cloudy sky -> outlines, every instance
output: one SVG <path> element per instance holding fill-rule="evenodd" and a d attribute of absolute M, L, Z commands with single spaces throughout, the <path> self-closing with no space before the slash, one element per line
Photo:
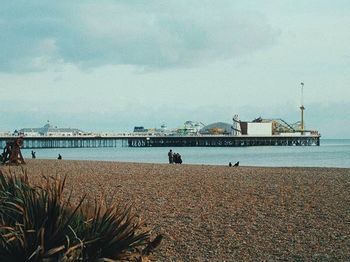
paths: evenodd
<path fill-rule="evenodd" d="M 178 127 L 187 120 L 201 121 L 206 124 L 216 121 L 230 122 L 234 114 L 238 114 L 242 120 L 251 120 L 260 116 L 264 118 L 282 118 L 291 123 L 299 121 L 300 91 L 300 82 L 304 82 L 304 98 L 306 110 L 306 128 L 319 130 L 324 137 L 335 138 L 350 138 L 350 2 L 346 0 L 320 0 L 296 1 L 288 0 L 242 1 L 222 0 L 217 1 L 201 0 L 156 1 L 152 0 L 47 1 L 43 0 L 13 0 L 2 2 L 0 10 L 0 131 L 18 128 L 43 126 L 48 119 L 53 124 L 63 127 L 75 127 L 88 131 L 109 131 L 132 130 L 133 126 L 158 127 L 163 123 L 171 127 Z"/>

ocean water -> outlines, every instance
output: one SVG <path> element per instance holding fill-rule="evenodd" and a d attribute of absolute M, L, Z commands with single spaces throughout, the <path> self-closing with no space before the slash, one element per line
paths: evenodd
<path fill-rule="evenodd" d="M 174 147 L 172 150 L 181 154 L 184 164 L 198 164 L 221 165 L 226 165 L 230 162 L 234 163 L 240 160 L 240 165 L 247 166 L 298 167 L 341 167 L 350 168 L 350 139 L 321 139 L 321 146 L 271 146 L 249 147 L 232 147 L 228 148 L 212 147 Z M 168 163 L 167 153 L 170 148 L 139 148 L 118 147 L 114 148 L 97 148 L 45 149 L 35 149 L 36 155 L 38 159 L 56 159 L 59 153 L 62 155 L 63 159 L 72 160 L 120 161 L 125 162 L 162 163 Z M 27 149 L 21 151 L 26 159 L 31 157 L 31 150 Z"/>

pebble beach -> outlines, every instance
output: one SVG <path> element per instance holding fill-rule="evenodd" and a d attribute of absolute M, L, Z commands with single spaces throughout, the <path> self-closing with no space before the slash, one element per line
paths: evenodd
<path fill-rule="evenodd" d="M 19 173 L 24 169 L 32 183 L 39 183 L 42 176 L 67 176 L 66 188 L 73 191 L 74 197 L 78 198 L 86 193 L 89 198 L 104 197 L 110 200 L 133 205 L 133 209 L 145 222 L 147 227 L 153 230 L 154 234 L 163 234 L 163 241 L 151 257 L 156 261 L 350 261 L 350 169 L 342 168 L 296 168 L 247 167 L 243 166 L 235 167 L 207 165 L 190 165 L 150 164 L 92 161 L 43 160 L 26 160 L 27 164 L 20 167 L 0 166 L 1 171 Z"/>

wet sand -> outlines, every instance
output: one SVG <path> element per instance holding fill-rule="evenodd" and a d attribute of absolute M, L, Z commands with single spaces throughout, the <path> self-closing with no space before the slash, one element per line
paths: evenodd
<path fill-rule="evenodd" d="M 91 198 L 103 195 L 108 199 L 113 199 L 122 203 L 133 203 L 134 209 L 154 232 L 163 234 L 164 238 L 161 245 L 154 254 L 156 261 L 274 261 L 278 260 L 297 261 L 350 261 L 350 169 L 322 168 L 291 168 L 239 167 L 195 165 L 142 164 L 132 163 L 54 160 L 28 160 L 24 167 L 33 183 L 38 183 L 42 175 L 67 175 L 67 189 L 73 189 L 75 197 L 86 194 Z M 19 172 L 21 168 L 11 167 L 12 172 Z M 2 170 L 8 171 L 9 167 L 0 166 Z"/>

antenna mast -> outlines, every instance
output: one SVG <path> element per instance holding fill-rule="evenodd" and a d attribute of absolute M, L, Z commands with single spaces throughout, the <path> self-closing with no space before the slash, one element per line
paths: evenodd
<path fill-rule="evenodd" d="M 304 112 L 305 108 L 304 105 L 303 90 L 304 84 L 305 83 L 301 82 L 301 104 L 300 108 L 301 112 L 301 133 L 303 136 L 304 132 Z"/>

